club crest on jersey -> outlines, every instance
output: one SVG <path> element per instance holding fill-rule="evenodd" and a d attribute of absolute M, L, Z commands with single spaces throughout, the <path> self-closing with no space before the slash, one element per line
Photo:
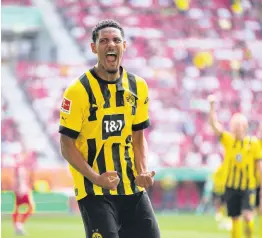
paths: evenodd
<path fill-rule="evenodd" d="M 62 101 L 61 109 L 60 110 L 65 113 L 70 114 L 70 113 L 72 102 L 71 100 L 64 98 L 63 99 L 63 103 Z"/>
<path fill-rule="evenodd" d="M 130 93 L 130 95 L 129 93 L 126 97 L 127 104 L 128 103 L 132 106 L 136 105 L 135 104 L 136 99 L 134 95 Z"/>
<path fill-rule="evenodd" d="M 241 154 L 237 154 L 236 156 L 236 160 L 239 162 L 243 161 L 242 160 L 242 155 Z"/>
<path fill-rule="evenodd" d="M 92 237 L 93 238 L 103 238 L 103 237 L 98 231 L 98 230 L 94 231 L 93 230 Z"/>

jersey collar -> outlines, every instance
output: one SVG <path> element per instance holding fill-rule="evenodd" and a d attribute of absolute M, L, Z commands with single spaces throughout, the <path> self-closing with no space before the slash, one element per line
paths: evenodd
<path fill-rule="evenodd" d="M 121 82 L 122 81 L 123 73 L 123 68 L 124 67 L 120 66 L 120 77 L 113 81 L 108 81 L 101 78 L 97 75 L 94 69 L 94 66 L 90 71 L 90 72 L 93 76 L 95 78 L 100 82 L 102 83 L 109 84 L 116 84 Z"/>

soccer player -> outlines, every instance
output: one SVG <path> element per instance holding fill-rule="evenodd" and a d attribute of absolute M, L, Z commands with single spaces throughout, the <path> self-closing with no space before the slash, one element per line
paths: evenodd
<path fill-rule="evenodd" d="M 262 189 L 261 190 L 262 184 L 262 179 L 261 172 L 262 174 L 260 167 L 258 167 L 256 171 L 257 181 L 256 199 L 256 206 L 258 210 L 259 220 L 259 237 L 262 237 L 262 201 L 261 197 L 262 197 L 261 193 Z M 259 128 L 257 136 L 259 140 L 260 146 L 261 151 L 262 149 L 262 123 L 261 121 Z"/>
<path fill-rule="evenodd" d="M 97 64 L 73 82 L 65 91 L 60 113 L 61 153 L 70 164 L 70 168 L 74 181 L 75 191 L 86 232 L 86 237 L 109 238 L 137 238 L 141 237 L 160 238 L 160 231 L 150 201 L 145 189 L 153 184 L 154 171 L 150 172 L 147 169 L 147 153 L 148 149 L 143 130 L 149 126 L 148 105 L 148 88 L 144 79 L 128 72 L 120 65 L 126 46 L 123 29 L 119 23 L 113 20 L 103 20 L 93 28 L 91 48 L 93 53 L 97 55 Z"/>
<path fill-rule="evenodd" d="M 225 151 L 224 160 L 226 174 L 225 179 L 226 188 L 225 197 L 227 205 L 228 214 L 232 219 L 232 238 L 237 238 L 241 237 L 242 229 L 240 219 L 241 215 L 243 215 L 244 221 L 244 232 L 246 237 L 249 238 L 253 237 L 254 225 L 254 213 L 256 190 L 256 179 L 254 171 L 256 166 L 262 167 L 261 164 L 262 155 L 257 138 L 253 137 L 247 136 L 248 124 L 247 119 L 241 113 L 234 114 L 230 121 L 230 132 L 225 131 L 217 120 L 215 110 L 215 97 L 211 94 L 208 98 L 210 105 L 209 122 L 215 133 L 220 139 Z"/>
<path fill-rule="evenodd" d="M 14 188 L 15 200 L 15 207 L 13 215 L 13 222 L 16 234 L 19 235 L 23 235 L 27 234 L 25 232 L 24 225 L 28 218 L 32 215 L 34 208 L 34 202 L 31 194 L 32 188 L 32 174 L 30 168 L 29 170 L 25 164 L 25 162 L 27 154 L 25 153 L 21 153 L 17 159 L 18 160 L 15 169 L 15 184 Z M 24 213 L 19 212 L 19 208 L 23 205 L 27 205 L 27 211 Z"/>

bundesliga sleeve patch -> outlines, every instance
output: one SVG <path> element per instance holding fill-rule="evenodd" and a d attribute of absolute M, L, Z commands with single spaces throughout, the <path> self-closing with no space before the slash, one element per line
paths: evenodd
<path fill-rule="evenodd" d="M 70 114 L 70 113 L 72 102 L 71 100 L 64 98 L 63 97 L 63 101 L 61 107 L 61 111 L 65 113 Z"/>

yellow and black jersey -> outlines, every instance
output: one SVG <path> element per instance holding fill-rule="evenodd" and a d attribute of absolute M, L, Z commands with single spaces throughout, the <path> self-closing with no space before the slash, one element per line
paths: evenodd
<path fill-rule="evenodd" d="M 120 178 L 120 181 L 116 191 L 108 190 L 93 184 L 79 172 L 70 166 L 70 168 L 74 181 L 76 197 L 78 200 L 88 195 L 127 195 L 137 193 L 144 189 L 137 186 L 134 181 L 137 174 L 135 166 L 134 155 L 132 144 L 132 131 L 143 130 L 149 126 L 148 106 L 149 102 L 148 97 L 148 87 L 145 80 L 135 75 L 128 73 L 121 66 L 121 76 L 115 82 L 109 82 L 99 78 L 94 69 L 89 70 L 71 84 L 65 91 L 60 113 L 60 123 L 59 132 L 74 139 L 76 146 L 88 163 L 97 173 L 101 174 L 107 171 L 117 171 Z"/>
<path fill-rule="evenodd" d="M 255 169 L 256 173 L 255 171 L 256 175 L 257 183 L 257 187 L 260 187 L 261 181 L 260 173 L 257 169 L 256 167 Z M 260 149 L 262 154 L 262 139 L 259 139 Z"/>
<path fill-rule="evenodd" d="M 224 162 L 226 171 L 226 187 L 235 189 L 246 190 L 251 189 L 255 189 L 256 185 L 256 180 L 255 176 L 254 171 L 256 165 L 256 161 L 262 158 L 262 153 L 261 153 L 258 141 L 256 137 L 251 137 L 247 136 L 241 141 L 236 140 L 231 133 L 227 132 L 222 132 L 220 140 L 225 150 L 225 158 Z"/>

